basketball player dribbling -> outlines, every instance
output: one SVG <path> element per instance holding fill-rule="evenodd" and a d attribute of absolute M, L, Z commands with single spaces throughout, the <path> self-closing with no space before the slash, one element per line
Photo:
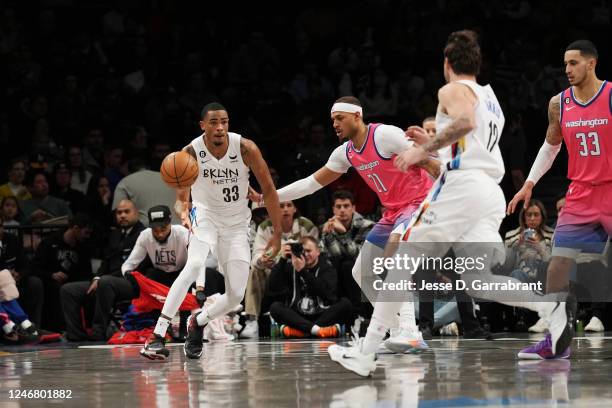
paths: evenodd
<path fill-rule="evenodd" d="M 308 177 L 297 181 L 279 190 L 278 194 L 281 201 L 295 200 L 313 193 L 336 180 L 352 166 L 371 189 L 375 192 L 386 211 L 367 236 L 353 267 L 353 277 L 361 288 L 368 277 L 362 276 L 362 266 L 374 258 L 382 256 L 386 246 L 392 246 L 399 240 L 400 234 L 391 233 L 397 226 L 407 224 L 427 194 L 432 184 L 432 177 L 439 175 L 439 161 L 432 159 L 425 159 L 417 166 L 413 166 L 406 172 L 399 171 L 392 163 L 395 155 L 411 146 L 413 141 L 407 140 L 403 131 L 397 127 L 383 124 L 365 124 L 363 120 L 363 111 L 359 100 L 351 95 L 337 99 L 331 109 L 331 117 L 334 129 L 340 140 L 347 140 L 333 151 L 326 165 Z M 391 350 L 397 352 L 414 352 L 428 348 L 416 325 L 413 301 L 406 301 L 398 312 L 400 317 L 391 327 L 400 329 L 392 331 L 392 336 L 385 345 Z M 254 200 L 258 200 L 258 194 L 253 192 Z"/>
<path fill-rule="evenodd" d="M 547 270 L 547 293 L 567 292 L 569 284 L 569 274 L 575 259 L 580 252 L 602 253 L 612 231 L 612 134 L 612 85 L 607 81 L 598 79 L 595 70 L 598 58 L 596 47 L 589 40 L 578 40 L 567 46 L 564 56 L 565 71 L 571 86 L 550 100 L 548 110 L 549 123 L 545 141 L 534 162 L 527 180 L 508 205 L 508 213 L 512 213 L 522 200 L 526 205 L 530 200 L 534 185 L 551 167 L 564 141 L 568 151 L 568 177 L 571 183 L 566 194 L 566 203 L 558 218 L 553 241 L 552 257 Z M 519 352 L 519 358 L 535 359 L 556 358 L 568 358 L 571 353 L 566 340 L 560 348 L 551 326 L 561 324 L 539 310 L 541 318 L 547 319 L 552 331 L 540 342 Z M 572 316 L 567 317 L 574 323 L 576 305 L 571 296 L 569 306 Z"/>
<path fill-rule="evenodd" d="M 183 149 L 196 159 L 199 167 L 198 176 L 192 187 L 177 189 L 175 211 L 180 215 L 183 225 L 194 232 L 189 244 L 187 264 L 173 284 L 168 295 L 154 331 L 140 352 L 142 356 L 150 359 L 163 360 L 169 356 L 169 351 L 165 346 L 164 337 L 170 321 L 177 311 L 191 285 L 199 277 L 209 253 L 213 251 L 217 254 L 219 265 L 225 276 L 225 293 L 216 299 L 214 303 L 204 305 L 201 312 L 191 316 L 187 321 L 188 331 L 183 351 L 188 358 L 199 358 L 203 350 L 203 328 L 210 321 L 227 313 L 242 301 L 249 276 L 250 254 L 248 235 L 251 212 L 248 206 L 249 170 L 252 170 L 263 191 L 267 209 L 275 231 L 266 248 L 265 258 L 273 258 L 280 249 L 281 231 L 281 214 L 278 196 L 266 163 L 254 142 L 228 130 L 229 119 L 227 110 L 217 102 L 204 106 L 201 115 L 200 127 L 204 133 Z M 193 202 L 190 209 L 190 194 Z"/>

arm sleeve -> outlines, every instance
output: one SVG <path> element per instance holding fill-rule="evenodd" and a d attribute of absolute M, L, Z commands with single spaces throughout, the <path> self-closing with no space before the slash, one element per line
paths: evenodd
<path fill-rule="evenodd" d="M 122 264 L 121 269 L 122 275 L 125 275 L 126 272 L 134 271 L 147 255 L 146 244 L 146 239 L 144 231 L 139 236 L 127 260 Z"/>
<path fill-rule="evenodd" d="M 278 190 L 279 200 L 281 202 L 295 200 L 311 194 L 317 191 L 323 187 L 314 177 L 314 175 L 310 176 L 295 182 Z M 345 150 L 346 148 L 346 143 L 334 149 L 325 167 L 337 173 L 346 173 L 351 166 L 351 165 L 346 156 Z"/>
<path fill-rule="evenodd" d="M 561 142 L 557 145 L 553 145 L 549 143 L 545 139 L 544 143 L 539 151 L 530 171 L 527 181 L 532 181 L 534 185 L 538 182 L 543 175 L 550 169 L 555 159 L 561 148 Z"/>
<path fill-rule="evenodd" d="M 324 187 L 315 180 L 314 175 L 310 175 L 310 176 L 290 184 L 278 190 L 279 201 L 283 202 L 295 200 L 311 194 Z"/>
<path fill-rule="evenodd" d="M 398 154 L 411 147 L 414 143 L 406 137 L 404 132 L 398 127 L 387 125 L 381 125 L 375 132 L 374 140 L 375 146 L 380 155 L 385 158 L 390 158 L 394 155 Z"/>
<path fill-rule="evenodd" d="M 346 142 L 336 148 L 331 154 L 325 166 L 326 167 L 331 170 L 338 173 L 346 173 L 351 166 L 351 164 L 348 159 L 346 155 Z"/>

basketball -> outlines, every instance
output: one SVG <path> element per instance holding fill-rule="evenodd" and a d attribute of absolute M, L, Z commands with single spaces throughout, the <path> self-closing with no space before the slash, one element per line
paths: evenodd
<path fill-rule="evenodd" d="M 165 157 L 161 164 L 160 171 L 162 180 L 169 186 L 173 188 L 184 188 L 189 187 L 194 183 L 197 178 L 198 172 L 198 165 L 195 159 L 188 153 L 183 151 L 171 153 Z"/>

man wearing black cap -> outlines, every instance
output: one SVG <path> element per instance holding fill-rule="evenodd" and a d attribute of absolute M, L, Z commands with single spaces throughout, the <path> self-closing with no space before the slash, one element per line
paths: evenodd
<path fill-rule="evenodd" d="M 133 250 L 128 258 L 123 264 L 121 269 L 124 276 L 128 273 L 137 270 L 144 274 L 149 278 L 170 287 L 184 266 L 187 260 L 187 247 L 189 235 L 189 231 L 180 225 L 171 225 L 171 211 L 167 206 L 161 205 L 150 208 L 148 212 L 149 227 L 140 233 Z"/>

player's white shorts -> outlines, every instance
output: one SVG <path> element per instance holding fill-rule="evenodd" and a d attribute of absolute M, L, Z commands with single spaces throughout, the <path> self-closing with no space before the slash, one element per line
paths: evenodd
<path fill-rule="evenodd" d="M 401 242 L 413 243 L 422 242 L 445 243 L 449 246 L 454 243 L 468 242 L 483 243 L 501 243 L 502 239 L 498 231 L 505 214 L 506 203 L 502 190 L 492 179 L 480 170 L 470 169 L 447 171 L 439 177 L 413 218 L 407 226 L 401 225 L 392 232 L 402 234 Z M 442 251 L 449 249 L 440 247 L 434 251 Z M 495 255 L 503 256 L 503 252 Z"/>
<path fill-rule="evenodd" d="M 211 213 L 199 214 L 196 206 L 192 211 L 192 224 L 193 238 L 197 239 L 208 244 L 212 252 L 216 253 L 220 265 L 224 265 L 231 260 L 241 260 L 250 263 L 251 259 L 250 247 L 249 243 L 250 223 L 250 213 L 240 216 L 229 218 L 225 216 L 215 216 Z"/>

